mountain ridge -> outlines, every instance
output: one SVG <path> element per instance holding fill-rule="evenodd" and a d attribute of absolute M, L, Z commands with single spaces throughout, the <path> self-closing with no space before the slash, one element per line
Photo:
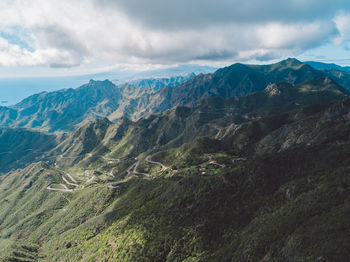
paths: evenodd
<path fill-rule="evenodd" d="M 0 177 L 0 233 L 0 249 L 9 241 L 18 242 L 4 252 L 9 260 L 20 256 L 34 260 L 68 261 L 95 260 L 142 260 L 162 261 L 166 260 L 241 261 L 291 261 L 307 259 L 314 261 L 321 257 L 326 261 L 342 261 L 350 256 L 348 236 L 349 230 L 349 178 L 344 170 L 348 169 L 350 148 L 349 125 L 350 100 L 346 95 L 337 96 L 343 89 L 327 78 L 296 85 L 284 82 L 272 84 L 260 93 L 253 93 L 246 97 L 224 99 L 215 97 L 202 101 L 198 108 L 178 107 L 158 115 L 142 119 L 135 123 L 124 117 L 115 124 L 106 119 L 94 120 L 71 135 L 73 147 L 82 136 L 88 143 L 92 136 L 99 144 L 91 154 L 82 147 L 78 151 L 72 148 L 72 153 L 80 152 L 90 158 L 95 155 L 94 166 L 63 165 L 64 158 L 55 165 L 38 162 Z M 113 149 L 126 138 L 138 145 L 166 128 L 171 131 L 176 120 L 191 118 L 193 114 L 199 120 L 188 128 L 192 131 L 202 128 L 199 124 L 203 119 L 212 124 L 212 136 L 192 138 L 176 147 L 162 148 L 154 152 L 144 152 L 144 147 L 129 159 L 119 158 L 105 149 L 104 136 L 114 142 Z M 231 111 L 227 107 L 231 102 L 240 105 L 242 118 L 240 122 L 230 122 L 226 113 Z M 296 106 L 295 102 L 303 99 L 308 92 L 310 105 Z M 227 109 L 216 116 L 207 116 L 215 109 Z M 285 95 L 289 98 L 292 108 L 279 100 Z M 329 90 L 335 93 L 334 100 L 326 102 L 324 98 L 331 100 Z M 269 103 L 255 104 L 264 96 Z M 204 130 L 208 131 L 209 126 L 204 123 Z M 228 125 L 217 129 L 220 124 Z M 268 107 L 262 111 L 263 104 Z M 135 141 L 135 132 L 139 138 Z"/>
<path fill-rule="evenodd" d="M 103 81 L 92 81 L 76 89 L 69 89 L 53 92 L 36 94 L 11 107 L 0 107 L 0 125 L 12 127 L 26 127 L 53 132 L 58 131 L 71 131 L 85 122 L 97 118 L 108 117 L 112 122 L 124 116 L 134 120 L 156 113 L 160 113 L 176 106 L 194 106 L 201 100 L 215 96 L 226 98 L 236 96 L 243 96 L 253 92 L 262 91 L 268 85 L 275 82 L 284 81 L 295 84 L 326 76 L 341 84 L 346 88 L 350 81 L 350 75 L 330 74 L 316 70 L 310 66 L 295 59 L 289 59 L 270 65 L 253 65 L 235 64 L 218 70 L 211 74 L 200 74 L 196 76 L 191 76 L 187 81 L 183 78 L 175 80 L 174 84 L 179 81 L 185 82 L 176 86 L 166 86 L 158 89 L 150 88 L 138 88 L 129 84 L 118 86 L 107 80 Z"/>
<path fill-rule="evenodd" d="M 267 66 L 249 66 L 237 64 L 208 75 L 200 75 L 177 87 L 167 87 L 157 90 L 126 85 L 120 90 L 111 82 L 92 81 L 78 90 L 62 91 L 62 94 L 42 94 L 23 102 L 22 114 L 32 121 L 30 116 L 61 105 L 60 109 L 73 109 L 80 118 L 67 116 L 74 131 L 60 135 L 21 128 L 0 128 L 0 160 L 10 170 L 0 177 L 0 260 L 11 261 L 286 261 L 347 261 L 350 256 L 349 226 L 350 204 L 350 135 L 350 100 L 348 91 L 329 76 L 293 59 Z M 116 105 L 123 113 L 113 122 L 103 112 L 111 112 Z M 57 96 L 56 104 L 51 105 L 39 96 Z M 100 117 L 90 119 L 85 115 L 91 111 L 100 113 Z M 120 100 L 109 97 L 111 92 L 124 98 Z M 6 150 L 15 150 L 18 156 L 13 157 Z M 18 165 L 13 160 L 22 156 Z M 14 114 L 14 109 L 3 114 Z M 242 96 L 230 96 L 242 92 Z M 128 118 L 137 114 L 137 119 Z M 81 104 L 75 105 L 80 97 Z"/>
<path fill-rule="evenodd" d="M 55 149 L 49 154 L 54 155 L 63 155 L 68 158 L 74 156 L 71 161 L 60 158 L 55 161 L 61 165 L 67 166 L 81 162 L 85 165 L 97 160 L 92 155 L 108 154 L 110 158 L 125 158 L 135 157 L 142 153 L 146 154 L 159 150 L 173 148 L 189 142 L 200 136 L 213 136 L 218 133 L 218 129 L 227 127 L 232 124 L 239 124 L 272 115 L 290 111 L 311 104 L 323 104 L 348 97 L 347 91 L 329 78 L 321 78 L 297 85 L 294 85 L 284 82 L 269 85 L 265 90 L 243 97 L 225 98 L 215 97 L 202 101 L 195 108 L 179 106 L 165 112 L 140 119 L 134 122 L 124 118 L 115 123 L 110 122 L 107 118 L 95 120 L 86 124 L 72 133 Z M 99 130 L 98 135 L 95 131 L 87 135 L 86 130 Z M 84 141 L 88 144 L 89 151 L 84 150 Z M 102 130 L 99 126 L 103 126 Z"/>

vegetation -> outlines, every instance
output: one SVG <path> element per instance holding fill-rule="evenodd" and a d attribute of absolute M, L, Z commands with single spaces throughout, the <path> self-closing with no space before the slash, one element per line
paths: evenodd
<path fill-rule="evenodd" d="M 53 138 L 56 144 L 48 145 L 46 152 L 23 169 L 17 169 L 0 176 L 0 260 L 9 261 L 349 261 L 350 257 L 350 175 L 350 100 L 345 89 L 329 78 L 311 74 L 310 67 L 290 59 L 277 64 L 261 67 L 238 65 L 220 70 L 213 75 L 228 82 L 238 79 L 231 70 L 252 70 L 267 81 L 296 74 L 301 79 L 267 85 L 264 90 L 246 96 L 223 99 L 218 97 L 202 100 L 194 107 L 179 106 L 159 114 L 133 121 L 125 117 L 114 123 L 105 118 L 90 121 L 71 133 Z M 197 81 L 195 76 L 189 81 Z"/>
<path fill-rule="evenodd" d="M 188 82 L 186 77 L 170 79 L 167 86 L 163 86 L 166 82 L 159 80 L 162 88 L 157 89 L 157 80 L 141 81 L 135 81 L 125 85 L 115 86 L 111 81 L 96 81 L 92 80 L 87 84 L 75 89 L 70 89 L 47 93 L 45 92 L 28 97 L 13 107 L 0 107 L 0 126 L 19 127 L 33 128 L 48 132 L 63 131 L 72 131 L 90 120 L 108 117 L 112 122 L 124 116 L 134 121 L 157 113 L 161 113 L 176 106 L 195 106 L 202 100 L 212 97 L 229 98 L 235 96 L 244 96 L 256 92 L 262 92 L 270 83 L 284 82 L 296 85 L 322 78 L 328 77 L 346 89 L 350 91 L 350 74 L 334 69 L 333 73 L 317 70 L 295 59 L 288 59 L 272 65 L 250 65 L 236 64 L 218 70 L 212 74 L 201 74 L 197 76 L 190 75 Z M 172 86 L 178 82 L 176 89 Z"/>
<path fill-rule="evenodd" d="M 40 158 L 49 150 L 55 147 L 59 138 L 54 135 L 21 128 L 0 128 L 0 174 L 8 171 L 13 168 L 22 168 L 34 161 Z"/>

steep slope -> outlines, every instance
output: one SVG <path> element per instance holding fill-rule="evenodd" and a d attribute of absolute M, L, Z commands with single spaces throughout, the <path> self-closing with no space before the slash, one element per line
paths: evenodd
<path fill-rule="evenodd" d="M 47 152 L 53 148 L 55 148 L 58 142 L 59 138 L 53 135 L 39 132 L 22 128 L 0 128 L 0 174 L 8 171 L 13 168 L 22 168 L 37 159 L 40 158 Z"/>
<path fill-rule="evenodd" d="M 341 145 L 346 141 L 350 139 L 348 131 L 350 117 L 349 113 L 350 103 L 350 99 L 346 99 L 331 105 L 325 104 L 314 104 L 280 115 L 274 115 L 264 118 L 244 123 L 240 125 L 232 125 L 226 128 L 222 129 L 217 138 L 223 141 L 225 144 L 234 146 L 236 153 L 240 155 L 261 154 L 272 154 L 284 151 L 291 148 L 306 147 L 320 147 L 328 145 Z"/>
<path fill-rule="evenodd" d="M 31 96 L 25 99 L 11 108 L 4 107 L 0 107 L 0 126 L 25 127 L 34 128 L 47 131 L 71 131 L 84 122 L 98 118 L 105 117 L 109 115 L 117 109 L 123 110 L 126 105 L 130 106 L 134 105 L 133 100 L 141 97 L 147 104 L 147 97 L 151 96 L 155 91 L 155 89 L 163 87 L 167 84 L 171 86 L 181 83 L 194 76 L 190 75 L 185 77 L 178 77 L 159 79 L 152 79 L 135 81 L 130 84 L 125 84 L 117 87 L 111 82 L 107 80 L 103 81 L 92 81 L 76 89 L 67 89 L 49 93 L 45 92 Z M 133 108 L 133 112 L 138 112 L 144 105 Z"/>
<path fill-rule="evenodd" d="M 109 81 L 91 81 L 87 84 L 75 89 L 62 90 L 55 92 L 37 94 L 30 97 L 10 108 L 0 107 L 0 125 L 11 127 L 26 127 L 49 131 L 71 131 L 85 122 L 94 119 L 108 117 L 112 122 L 124 116 L 134 120 L 156 113 L 160 113 L 177 106 L 195 106 L 203 99 L 214 97 L 227 98 L 237 96 L 244 96 L 248 94 L 264 90 L 267 85 L 282 81 L 292 84 L 298 84 L 327 76 L 344 86 L 348 86 L 350 77 L 344 73 L 340 74 L 320 71 L 314 69 L 310 66 L 295 59 L 288 59 L 272 65 L 252 65 L 236 64 L 218 70 L 212 74 L 202 74 L 191 77 L 188 81 L 176 86 L 172 86 L 186 80 L 185 76 L 166 80 L 159 80 L 155 79 L 146 81 L 136 82 L 135 85 L 127 84 L 118 87 Z M 145 88 L 137 88 L 141 85 Z M 162 87 L 157 90 L 157 86 Z"/>
<path fill-rule="evenodd" d="M 308 64 L 314 68 L 318 70 L 330 70 L 334 69 L 338 71 L 342 71 L 345 72 L 350 73 L 350 67 L 348 66 L 340 66 L 336 64 L 332 63 L 326 63 L 311 61 L 310 61 L 303 62 L 307 64 Z"/>
<path fill-rule="evenodd" d="M 334 69 L 329 69 L 331 70 L 322 70 L 323 73 L 334 81 L 338 83 L 339 85 L 343 86 L 346 90 L 350 91 L 350 73 Z"/>
<path fill-rule="evenodd" d="M 185 76 L 180 76 L 157 78 L 151 78 L 141 79 L 130 81 L 126 84 L 134 86 L 138 88 L 148 88 L 156 90 L 162 88 L 166 86 L 173 87 L 181 84 L 187 81 L 195 76 L 194 72 Z"/>
<path fill-rule="evenodd" d="M 38 250 L 39 246 L 27 241 L 20 241 L 28 238 L 41 222 L 46 220 L 55 215 L 69 200 L 64 194 L 52 194 L 47 188 L 51 185 L 60 184 L 62 180 L 60 171 L 42 162 L 32 164 L 25 168 L 13 171 L 4 176 L 0 176 L 0 201 L 1 205 L 0 218 L 0 261 L 39 261 Z M 11 238 L 16 239 L 14 242 Z"/>
<path fill-rule="evenodd" d="M 276 115 L 311 104 L 320 104 L 341 99 L 347 97 L 347 92 L 341 87 L 328 78 L 322 78 L 297 85 L 293 85 L 285 82 L 269 85 L 263 92 L 257 92 L 247 96 L 226 99 L 218 98 L 213 98 L 202 101 L 199 105 L 193 108 L 185 107 L 177 107 L 160 114 L 147 117 L 134 122 L 124 118 L 115 123 L 111 123 L 108 119 L 100 119 L 87 124 L 68 136 L 59 146 L 50 152 L 49 156 L 63 155 L 55 161 L 61 165 L 68 166 L 75 164 L 86 166 L 100 164 L 105 162 L 95 156 L 100 155 L 111 159 L 136 157 L 141 154 L 145 156 L 153 152 L 179 146 L 191 141 L 200 136 L 220 136 L 225 127 L 237 125 L 251 120 L 258 119 L 271 115 Z"/>
<path fill-rule="evenodd" d="M 35 160 L 40 160 L 54 162 L 67 167 L 73 165 L 91 166 L 104 165 L 109 162 L 105 159 L 112 159 L 136 157 L 140 154 L 146 155 L 156 151 L 179 146 L 201 136 L 221 136 L 226 127 L 234 128 L 238 124 L 270 115 L 275 115 L 307 105 L 318 103 L 324 103 L 346 97 L 346 91 L 328 78 L 321 78 L 303 84 L 293 85 L 283 82 L 269 85 L 264 91 L 255 93 L 244 97 L 226 99 L 214 98 L 202 101 L 198 106 L 193 108 L 183 107 L 177 107 L 158 115 L 153 115 L 133 122 L 124 117 L 116 123 L 110 122 L 107 118 L 103 118 L 88 122 L 74 132 L 60 137 L 23 129 L 2 128 L 0 138 L 0 152 L 1 172 L 7 171 L 13 168 L 22 167 Z"/>
<path fill-rule="evenodd" d="M 12 108 L 2 108 L 0 117 L 2 126 L 15 126 L 36 128 L 49 131 L 64 130 L 73 130 L 77 124 L 87 120 L 91 120 L 109 114 L 118 108 L 118 102 L 121 98 L 121 91 L 114 84 L 109 81 L 95 81 L 91 80 L 88 84 L 82 86 L 76 89 L 70 89 L 47 93 L 41 93 L 30 97 L 17 104 Z"/>
<path fill-rule="evenodd" d="M 274 122 L 283 122 L 255 139 L 255 144 L 271 145 L 272 151 L 252 151 L 246 155 L 238 155 L 237 143 L 228 144 L 226 139 L 238 136 L 257 137 L 248 129 L 230 130 L 218 140 L 211 138 L 201 138 L 180 147 L 159 152 L 152 156 L 153 161 L 160 161 L 169 168 L 160 172 L 151 170 L 149 176 L 134 174 L 125 179 L 113 178 L 115 187 L 109 187 L 109 181 L 102 178 L 91 184 L 87 178 L 72 173 L 79 184 L 85 182 L 86 186 L 72 192 L 49 192 L 48 185 L 63 183 L 63 172 L 40 162 L 1 177 L 0 189 L 1 205 L 0 220 L 1 244 L 19 239 L 34 247 L 29 255 L 43 261 L 252 261 L 346 261 L 350 258 L 349 225 L 350 205 L 350 178 L 348 174 L 350 147 L 350 99 L 331 104 L 316 105 L 300 108 L 294 111 L 245 122 L 239 126 L 258 123 L 262 126 Z M 300 143 L 292 143 L 281 150 L 274 146 L 277 137 L 279 145 L 290 141 L 292 132 L 283 132 L 284 127 L 290 130 L 293 122 L 299 132 L 298 137 L 307 137 Z M 9 258 L 18 257 L 16 251 L 7 250 Z M 328 139 L 315 139 L 311 136 L 323 137 L 326 132 Z M 310 124 L 297 128 L 302 121 Z"/>
<path fill-rule="evenodd" d="M 323 74 L 329 77 L 340 85 L 342 86 L 349 91 L 350 91 L 350 67 L 344 67 L 334 64 L 330 64 L 315 62 L 304 62 L 307 64 L 318 70 L 322 71 Z"/>
<path fill-rule="evenodd" d="M 251 93 L 264 90 L 268 84 L 283 81 L 293 84 L 297 84 L 319 78 L 324 76 L 323 73 L 314 69 L 310 66 L 302 63 L 295 59 L 288 59 L 272 65 L 252 65 L 236 64 L 218 70 L 214 73 L 205 75 L 201 74 L 174 88 L 170 87 L 165 87 L 154 94 L 144 102 L 141 96 L 134 103 L 138 104 L 142 103 L 143 107 L 141 111 L 143 115 L 149 115 L 153 113 L 159 113 L 176 106 L 194 106 L 201 100 L 211 97 L 215 97 L 226 98 L 236 96 L 244 96 Z M 135 111 L 133 105 L 126 108 L 119 109 L 110 116 L 111 120 L 117 118 L 126 113 L 132 119 L 137 119 L 140 115 L 140 110 Z"/>

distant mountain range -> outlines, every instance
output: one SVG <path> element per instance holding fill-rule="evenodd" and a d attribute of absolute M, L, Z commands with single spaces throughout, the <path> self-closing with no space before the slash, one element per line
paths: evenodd
<path fill-rule="evenodd" d="M 115 123 L 110 122 L 107 118 L 91 121 L 71 134 L 58 145 L 49 155 L 63 155 L 68 158 L 59 158 L 55 161 L 61 165 L 70 166 L 81 161 L 85 165 L 96 160 L 95 155 L 107 154 L 111 158 L 136 157 L 140 154 L 148 154 L 163 150 L 180 146 L 184 143 L 188 143 L 201 136 L 214 136 L 218 131 L 227 127 L 232 124 L 241 124 L 245 122 L 263 118 L 272 115 L 286 112 L 312 104 L 321 104 L 346 98 L 348 94 L 346 90 L 328 78 L 321 78 L 296 85 L 283 82 L 268 85 L 265 90 L 245 96 L 225 99 L 217 97 L 201 101 L 196 107 L 191 108 L 179 106 L 158 115 L 153 115 L 145 119 L 143 118 L 135 122 L 124 118 Z"/>
<path fill-rule="evenodd" d="M 314 68 L 318 70 L 330 70 L 334 69 L 339 71 L 343 71 L 349 73 L 350 73 L 350 66 L 340 66 L 336 64 L 332 63 L 326 63 L 311 61 L 310 61 L 303 62 L 307 64 L 308 64 Z"/>
<path fill-rule="evenodd" d="M 0 107 L 0 125 L 10 127 L 21 127 L 34 128 L 47 131 L 71 131 L 86 121 L 107 116 L 112 122 L 124 116 L 134 120 L 156 113 L 160 113 L 175 106 L 192 106 L 204 99 L 215 96 L 225 98 L 236 96 L 242 96 L 265 89 L 267 85 L 280 81 L 296 84 L 326 76 L 332 79 L 346 89 L 350 89 L 350 75 L 334 69 L 330 71 L 319 71 L 295 59 L 288 59 L 272 65 L 252 65 L 236 64 L 216 71 L 215 73 L 165 79 L 151 79 L 132 82 L 128 84 L 117 86 L 108 80 L 102 81 L 92 81 L 78 88 L 38 94 L 29 97 L 12 107 Z"/>
<path fill-rule="evenodd" d="M 79 88 L 40 93 L 29 97 L 14 106 L 0 108 L 0 192 L 0 260 L 7 261 L 347 261 L 350 256 L 349 226 L 350 206 L 350 119 L 349 76 L 345 71 L 334 68 L 318 70 L 295 59 L 289 59 L 270 65 L 253 65 L 235 64 L 212 73 L 161 79 L 140 80 L 118 86 L 109 80 L 99 81 L 92 80 Z"/>
<path fill-rule="evenodd" d="M 75 88 L 89 82 L 90 79 L 98 80 L 102 81 L 109 78 L 114 84 L 119 85 L 124 84 L 130 81 L 138 81 L 144 79 L 161 79 L 159 78 L 167 79 L 174 77 L 185 77 L 192 73 L 196 74 L 203 73 L 209 73 L 214 72 L 217 68 L 214 67 L 191 64 L 181 65 L 164 68 L 142 71 L 127 69 L 117 69 L 105 72 L 91 74 L 67 76 L 37 77 L 32 77 L 28 76 L 24 77 L 6 77 L 0 78 L 0 100 L 7 102 L 1 105 L 13 105 L 30 96 L 36 93 L 58 91 L 56 90 L 64 89 Z"/>
<path fill-rule="evenodd" d="M 50 151 L 46 150 L 45 154 L 36 144 L 32 145 L 32 157 L 40 156 L 51 161 L 55 161 L 63 166 L 70 166 L 78 164 L 89 165 L 96 160 L 95 155 L 107 155 L 112 158 L 135 157 L 142 153 L 151 153 L 157 151 L 180 146 L 191 141 L 200 136 L 214 136 L 218 131 L 227 127 L 233 123 L 239 124 L 272 115 L 279 114 L 312 104 L 320 104 L 338 100 L 347 97 L 348 92 L 328 77 L 323 77 L 295 85 L 285 82 L 279 82 L 269 85 L 262 91 L 252 93 L 246 96 L 227 98 L 213 97 L 201 100 L 193 107 L 177 106 L 158 115 L 151 115 L 134 122 L 125 117 L 113 123 L 105 117 L 90 121 L 84 120 L 82 126 L 69 134 L 56 137 L 42 134 L 43 138 L 52 141 L 46 149 L 55 148 Z M 7 142 L 18 148 L 18 152 L 28 150 L 27 135 L 37 136 L 41 133 L 23 130 L 23 137 L 14 142 Z M 118 90 L 109 82 L 90 82 L 90 89 L 102 90 L 95 85 L 100 84 L 105 88 L 109 85 L 113 90 Z M 31 161 L 20 161 L 17 166 L 23 166 Z M 89 99 L 94 98 L 93 93 L 89 92 Z M 36 104 L 31 100 L 27 101 L 23 100 L 23 105 L 30 101 Z M 84 86 L 84 95 L 88 87 Z M 88 117 L 82 114 L 81 118 Z M 10 134 L 11 128 L 7 128 Z M 38 150 L 41 154 L 35 154 Z M 75 111 L 80 110 L 77 106 Z M 44 106 L 39 104 L 38 108 Z M 65 156 L 63 158 L 54 156 Z"/>
<path fill-rule="evenodd" d="M 156 90 L 162 88 L 166 86 L 170 87 L 174 87 L 183 83 L 189 80 L 193 77 L 197 75 L 193 73 L 190 74 L 182 76 L 176 76 L 165 78 L 151 78 L 143 79 L 128 81 L 127 85 L 131 85 L 140 88 L 150 88 Z"/>

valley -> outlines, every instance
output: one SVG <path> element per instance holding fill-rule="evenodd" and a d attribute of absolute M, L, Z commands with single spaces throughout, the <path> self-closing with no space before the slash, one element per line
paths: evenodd
<path fill-rule="evenodd" d="M 151 83 L 144 80 L 141 88 L 126 84 L 118 87 L 109 81 L 92 81 L 78 88 L 34 95 L 14 106 L 0 108 L 0 250 L 0 260 L 9 261 L 346 261 L 350 256 L 349 226 L 350 204 L 350 101 L 347 74 L 337 77 L 294 59 L 288 59 L 271 65 L 252 65 L 236 64 L 218 70 L 214 73 L 197 75 L 170 86 L 150 87 Z"/>

